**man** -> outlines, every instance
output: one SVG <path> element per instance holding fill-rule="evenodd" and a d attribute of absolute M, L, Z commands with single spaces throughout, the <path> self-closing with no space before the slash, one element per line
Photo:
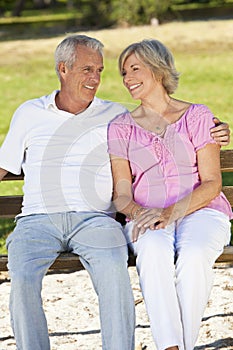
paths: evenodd
<path fill-rule="evenodd" d="M 56 69 L 61 85 L 60 90 L 46 96 L 26 102 L 17 109 L 13 117 L 9 131 L 0 150 L 0 181 L 8 171 L 19 174 L 22 168 L 25 174 L 24 195 L 22 213 L 16 218 L 17 222 L 15 230 L 7 239 L 9 270 L 11 277 L 11 287 L 10 306 L 12 325 L 18 350 L 50 350 L 47 325 L 41 298 L 42 279 L 53 262 L 61 251 L 69 251 L 79 255 L 84 266 L 90 274 L 99 302 L 103 350 L 134 350 L 134 328 L 135 324 L 134 303 L 127 268 L 127 247 L 120 225 L 111 217 L 113 213 L 111 207 L 112 185 L 111 170 L 107 150 L 107 125 L 110 120 L 126 110 L 121 106 L 108 101 L 104 101 L 95 97 L 103 68 L 102 44 L 97 40 L 83 35 L 72 35 L 63 40 L 58 46 L 55 53 Z M 224 124 L 212 131 L 222 144 L 229 142 L 228 126 Z"/>
<path fill-rule="evenodd" d="M 90 274 L 99 302 L 103 350 L 134 350 L 134 302 L 127 267 L 127 246 L 119 223 L 107 214 L 111 214 L 110 202 L 112 190 L 111 181 L 111 171 L 106 149 L 107 127 L 108 120 L 124 110 L 122 106 L 101 100 L 95 97 L 103 68 L 102 45 L 99 41 L 83 36 L 69 36 L 57 47 L 55 55 L 56 69 L 60 80 L 61 88 L 50 95 L 24 103 L 15 113 L 7 136 L 0 152 L 0 180 L 8 171 L 19 174 L 22 166 L 25 175 L 24 196 L 22 211 L 17 220 L 16 228 L 7 240 L 11 286 L 10 306 L 12 325 L 18 350 L 50 350 L 46 318 L 42 307 L 41 292 L 42 280 L 48 269 L 61 251 L 70 251 L 79 255 L 83 264 Z"/>

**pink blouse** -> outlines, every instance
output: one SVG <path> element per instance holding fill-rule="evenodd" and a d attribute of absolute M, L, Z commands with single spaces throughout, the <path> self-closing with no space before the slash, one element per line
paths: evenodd
<path fill-rule="evenodd" d="M 134 179 L 133 186 L 134 200 L 139 204 L 145 207 L 156 207 L 163 208 L 168 207 L 187 195 L 200 185 L 200 181 L 197 163 L 197 151 L 209 144 L 215 142 L 210 135 L 210 128 L 214 126 L 212 112 L 204 105 L 192 104 L 179 120 L 172 124 L 168 124 L 165 134 L 162 138 L 155 133 L 146 130 L 141 127 L 135 122 L 130 113 L 125 113 L 115 118 L 110 124 L 108 130 L 108 151 L 109 153 L 123 158 L 129 160 L 132 173 Z M 207 207 L 223 212 L 231 218 L 233 217 L 230 204 L 222 192 L 219 196 L 212 200 Z"/>

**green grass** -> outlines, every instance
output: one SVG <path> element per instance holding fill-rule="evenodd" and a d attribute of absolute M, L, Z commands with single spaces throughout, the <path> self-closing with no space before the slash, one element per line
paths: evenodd
<path fill-rule="evenodd" d="M 5 245 L 5 241 L 10 232 L 14 229 L 15 225 L 14 220 L 12 219 L 0 219 L 0 226 L 1 230 L 0 239 L 0 256 L 1 254 L 5 254 L 7 253 Z"/>
<path fill-rule="evenodd" d="M 176 57 L 178 68 L 182 73 L 180 80 L 180 86 L 176 94 L 178 96 L 193 102 L 200 102 L 208 105 L 215 114 L 228 121 L 232 124 L 232 107 L 231 109 L 233 95 L 232 90 L 233 72 L 230 68 L 232 64 L 232 54 L 227 55 L 226 52 L 215 53 L 213 58 L 212 56 L 210 60 L 210 55 L 201 53 L 195 53 L 177 54 Z"/>
<path fill-rule="evenodd" d="M 164 25 L 157 28 L 149 27 L 108 30 L 86 33 L 98 38 L 104 42 L 106 47 L 105 62 L 105 70 L 103 74 L 101 86 L 98 93 L 99 97 L 119 102 L 125 104 L 129 109 L 133 109 L 137 102 L 131 100 L 130 96 L 123 86 L 117 68 L 117 55 L 128 43 L 139 40 L 143 37 L 156 37 L 164 42 L 171 48 L 174 55 L 178 71 L 182 73 L 179 87 L 174 97 L 194 102 L 207 104 L 214 113 L 229 123 L 233 131 L 233 124 L 232 111 L 233 91 L 232 87 L 233 75 L 232 65 L 233 59 L 233 38 L 229 34 L 233 21 L 223 21 L 217 22 L 213 21 L 209 23 L 176 23 Z M 0 145 L 2 142 L 8 129 L 12 113 L 25 100 L 47 94 L 58 87 L 58 80 L 54 71 L 53 53 L 56 46 L 63 37 L 55 37 L 51 39 L 37 40 L 39 39 L 4 42 L 0 42 L 0 79 L 1 83 L 0 108 Z M 13 221 L 0 221 L 0 253 L 5 253 L 4 243 L 6 235 L 12 230 Z M 0 187 L 1 195 L 10 193 L 18 194 L 22 191 L 20 183 L 1 182 Z M 223 181 L 233 184 L 233 174 L 226 174 Z M 233 149 L 233 139 L 228 147 Z"/>
<path fill-rule="evenodd" d="M 225 0 L 224 2 L 220 0 L 204 1 L 193 1 L 189 3 L 182 1 L 176 0 L 178 1 L 173 1 L 173 3 L 171 7 L 175 10 L 192 10 L 205 8 L 224 7 L 228 7 L 228 6 L 233 4 L 233 1 L 231 0 Z"/>
<path fill-rule="evenodd" d="M 36 13 L 36 16 L 33 12 L 24 11 L 23 16 L 24 17 L 14 17 L 8 16 L 11 14 L 6 14 L 5 18 L 0 18 L 0 24 L 3 25 L 13 24 L 17 24 L 24 23 L 22 24 L 34 23 L 38 23 L 49 22 L 62 21 L 70 19 L 74 19 L 79 17 L 77 11 L 67 12 L 62 11 L 61 13 L 53 13 L 55 12 L 51 10 L 40 14 Z"/>

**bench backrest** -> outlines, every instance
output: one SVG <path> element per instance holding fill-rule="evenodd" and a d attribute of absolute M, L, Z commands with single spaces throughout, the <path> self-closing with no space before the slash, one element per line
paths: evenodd
<path fill-rule="evenodd" d="M 6 196 L 0 196 L 0 218 L 12 218 L 19 214 L 21 209 L 22 201 L 22 195 L 10 195 Z M 222 150 L 220 154 L 221 160 L 221 172 L 233 172 L 233 150 Z M 223 191 L 227 197 L 233 208 L 233 185 L 230 186 L 223 186 Z M 20 175 L 16 175 L 8 173 L 2 181 L 10 181 L 23 180 L 23 173 Z"/>

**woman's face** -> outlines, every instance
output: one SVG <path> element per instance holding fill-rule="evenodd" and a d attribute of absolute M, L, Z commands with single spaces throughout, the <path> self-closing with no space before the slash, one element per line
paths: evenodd
<path fill-rule="evenodd" d="M 158 83 L 153 75 L 151 70 L 138 59 L 133 52 L 125 61 L 122 70 L 123 82 L 126 87 L 130 93 L 133 99 L 143 99 L 148 97 L 152 94 Z"/>

